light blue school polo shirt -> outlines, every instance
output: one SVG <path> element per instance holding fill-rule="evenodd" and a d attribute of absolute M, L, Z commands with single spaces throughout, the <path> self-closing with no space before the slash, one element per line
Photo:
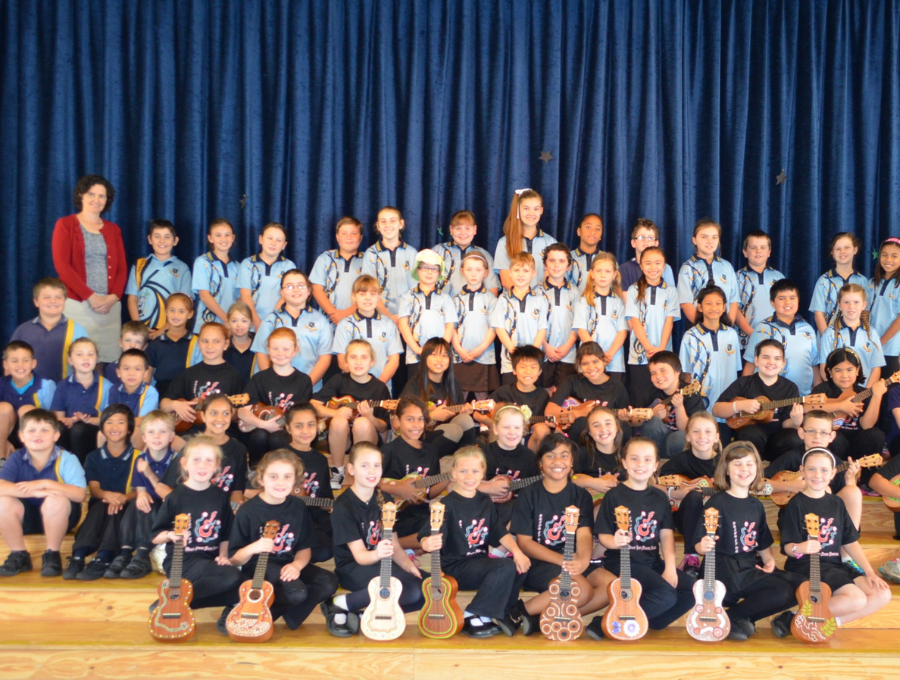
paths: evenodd
<path fill-rule="evenodd" d="M 811 313 L 820 312 L 824 314 L 828 325 L 832 324 L 837 306 L 838 295 L 842 286 L 849 283 L 856 283 L 864 288 L 868 288 L 868 280 L 860 272 L 854 272 L 846 279 L 840 276 L 834 269 L 830 269 L 818 278 L 815 286 L 809 309 Z"/>
<path fill-rule="evenodd" d="M 750 326 L 755 329 L 760 322 L 773 316 L 775 312 L 770 300 L 770 290 L 774 283 L 785 278 L 782 273 L 770 267 L 765 267 L 761 273 L 748 266 L 737 271 L 737 276 L 740 299 L 738 307 Z M 746 348 L 749 338 L 742 330 L 738 329 L 742 345 Z"/>
<path fill-rule="evenodd" d="M 175 293 L 182 293 L 192 298 L 192 283 L 190 270 L 184 262 L 173 256 L 164 261 L 159 260 L 154 253 L 148 257 L 140 259 L 132 266 L 124 294 L 137 297 L 139 320 L 152 329 L 161 329 L 166 325 L 165 304 L 169 296 Z"/>
<path fill-rule="evenodd" d="M 547 329 L 547 319 L 549 310 L 546 298 L 537 288 L 533 288 L 521 299 L 517 297 L 510 291 L 504 291 L 498 299 L 492 316 L 491 323 L 493 328 L 506 330 L 513 345 L 517 347 L 533 344 L 539 331 Z M 512 367 L 510 353 L 504 344 L 501 353 L 501 372 L 506 373 L 512 372 Z"/>
<path fill-rule="evenodd" d="M 575 285 L 567 281 L 560 287 L 552 286 L 546 278 L 537 289 L 546 297 L 548 308 L 548 318 L 547 343 L 554 347 L 559 347 L 567 342 L 573 330 L 574 312 L 574 304 L 580 297 L 580 293 Z M 574 365 L 577 345 L 577 341 L 560 362 Z"/>
<path fill-rule="evenodd" d="M 336 309 L 341 310 L 346 309 L 352 305 L 352 287 L 357 278 L 363 274 L 364 260 L 362 254 L 358 253 L 347 259 L 341 256 L 339 248 L 323 252 L 318 257 L 310 275 L 310 283 L 322 286 L 329 301 Z"/>
<path fill-rule="evenodd" d="M 593 306 L 589 305 L 584 297 L 580 297 L 574 306 L 573 323 L 573 329 L 578 330 L 585 329 L 607 354 L 617 335 L 620 331 L 627 331 L 628 327 L 625 315 L 625 305 L 617 295 L 612 293 L 608 296 L 596 295 Z M 606 368 L 607 372 L 625 373 L 625 352 L 623 344 L 615 354 Z"/>
<path fill-rule="evenodd" d="M 418 284 L 402 296 L 399 307 L 398 318 L 407 318 L 413 336 L 417 343 L 421 346 L 431 338 L 442 337 L 447 323 L 456 324 L 458 319 L 455 308 L 449 295 L 439 293 L 435 290 L 427 294 L 421 291 Z M 406 361 L 407 365 L 418 363 L 420 358 L 411 348 L 407 347 L 406 354 Z"/>
<path fill-rule="evenodd" d="M 375 351 L 375 364 L 370 370 L 370 374 L 378 379 L 382 373 L 390 356 L 401 354 L 403 349 L 401 344 L 399 331 L 395 323 L 388 317 L 376 312 L 370 317 L 363 316 L 358 310 L 351 315 L 343 319 L 339 322 L 335 331 L 332 351 L 333 355 L 346 354 L 349 343 L 353 340 L 361 339 L 368 341 Z M 388 384 L 389 390 L 392 385 Z"/>
<path fill-rule="evenodd" d="M 468 351 L 473 350 L 483 342 L 492 329 L 491 318 L 497 303 L 497 298 L 483 284 L 480 289 L 471 292 L 467 287 L 453 297 L 453 303 L 456 310 L 458 320 L 457 330 L 462 347 Z M 486 365 L 493 365 L 497 362 L 493 342 L 480 356 L 475 359 L 475 363 Z M 460 357 L 454 353 L 454 362 L 460 362 Z"/>
<path fill-rule="evenodd" d="M 679 272 L 677 286 L 680 304 L 694 304 L 700 291 L 709 285 L 715 285 L 722 289 L 726 296 L 727 305 L 739 304 L 740 298 L 735 271 L 729 262 L 717 256 L 709 263 L 695 255 L 683 264 Z"/>
<path fill-rule="evenodd" d="M 836 335 L 833 326 L 829 326 L 820 338 L 819 347 L 820 363 L 824 363 L 831 352 L 835 349 L 850 347 L 855 350 L 859 356 L 867 379 L 871 373 L 871 369 L 883 367 L 886 363 L 878 334 L 874 329 L 870 327 L 871 333 L 867 333 L 861 324 L 858 328 L 854 329 L 846 327 L 841 328 L 840 332 Z"/>
<path fill-rule="evenodd" d="M 536 269 L 536 273 L 531 282 L 532 287 L 539 285 L 544 279 L 544 272 L 543 253 L 545 248 L 552 244 L 557 242 L 554 237 L 538 229 L 537 233 L 532 240 L 522 235 L 523 250 L 534 257 Z M 506 248 L 507 236 L 502 236 L 496 245 L 494 260 L 494 271 L 499 276 L 500 271 L 510 269 L 510 258 Z"/>
<path fill-rule="evenodd" d="M 625 310 L 625 319 L 636 318 L 643 326 L 648 339 L 656 347 L 661 340 L 666 319 L 670 317 L 675 321 L 681 318 L 677 289 L 668 285 L 664 280 L 657 286 L 647 286 L 642 300 L 638 301 L 638 285 L 634 284 L 627 291 Z M 633 331 L 630 335 L 628 364 L 633 365 L 645 365 L 649 363 L 645 349 Z M 672 351 L 672 334 L 670 334 L 665 350 Z"/>
<path fill-rule="evenodd" d="M 236 262 L 230 260 L 227 264 L 212 252 L 208 252 L 196 258 L 193 266 L 192 283 L 192 293 L 196 300 L 196 307 L 194 332 L 198 334 L 204 323 L 222 321 L 206 305 L 199 296 L 200 291 L 206 291 L 213 297 L 226 314 L 231 306 L 238 299 L 237 286 L 239 267 Z"/>
<path fill-rule="evenodd" d="M 876 286 L 873 278 L 868 284 L 868 306 L 870 310 L 870 326 L 880 339 L 900 314 L 900 280 L 896 279 L 883 281 Z M 898 356 L 900 352 L 900 332 L 897 332 L 882 348 L 884 356 Z"/>
<path fill-rule="evenodd" d="M 757 324 L 744 351 L 744 361 L 753 363 L 756 345 L 766 339 L 774 339 L 781 343 L 784 349 L 786 363 L 780 374 L 793 382 L 797 385 L 801 395 L 810 395 L 813 385 L 814 371 L 818 371 L 818 365 L 824 362 L 824 358 L 820 357 L 815 329 L 799 315 L 795 315 L 791 324 L 786 324 L 773 315 Z"/>
<path fill-rule="evenodd" d="M 417 253 L 416 249 L 402 241 L 394 250 L 388 249 L 380 240 L 365 251 L 364 258 L 363 273 L 374 276 L 382 289 L 382 298 L 388 311 L 393 315 L 397 314 L 401 297 L 417 283 L 412 278 L 412 273 Z"/>
<path fill-rule="evenodd" d="M 282 256 L 275 260 L 271 265 L 266 263 L 259 254 L 244 259 L 239 268 L 237 287 L 241 290 L 245 289 L 250 291 L 256 311 L 258 317 L 263 320 L 274 311 L 276 305 L 281 297 L 281 279 L 286 272 L 296 268 L 294 262 Z"/>
<path fill-rule="evenodd" d="M 701 392 L 708 410 L 717 402 L 721 393 L 736 380 L 742 367 L 739 339 L 736 331 L 730 327 L 721 324 L 719 331 L 712 331 L 700 323 L 688 330 L 683 337 L 679 355 L 683 370 L 701 383 Z"/>
<path fill-rule="evenodd" d="M 483 283 L 487 289 L 500 289 L 500 282 L 494 270 L 493 257 L 484 249 L 474 245 L 463 248 L 452 242 L 446 242 L 435 246 L 434 251 L 444 258 L 444 270 L 445 278 L 437 284 L 438 292 L 446 293 L 453 297 L 465 288 L 467 283 L 461 272 L 461 263 L 464 256 L 471 252 L 480 253 L 485 259 L 487 263 L 486 273 Z"/>
<path fill-rule="evenodd" d="M 299 350 L 292 360 L 291 365 L 308 376 L 321 356 L 327 356 L 332 354 L 333 327 L 328 318 L 318 310 L 308 307 L 295 318 L 285 309 L 274 311 L 265 318 L 254 338 L 251 349 L 255 353 L 268 354 L 267 340 L 274 330 L 282 327 L 291 329 L 295 334 Z M 314 389 L 320 389 L 321 381 Z"/>

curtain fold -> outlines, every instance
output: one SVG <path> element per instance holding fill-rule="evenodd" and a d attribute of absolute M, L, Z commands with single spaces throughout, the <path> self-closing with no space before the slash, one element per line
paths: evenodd
<path fill-rule="evenodd" d="M 639 216 L 658 222 L 669 261 L 675 269 L 692 253 L 690 236 L 695 219 L 712 216 L 724 225 L 723 256 L 742 267 L 741 240 L 749 229 L 765 229 L 775 241 L 772 264 L 798 281 L 806 307 L 816 277 L 830 265 L 825 250 L 834 232 L 852 230 L 865 242 L 856 265 L 870 275 L 873 251 L 886 235 L 900 233 L 900 3 L 877 0 L 594 0 L 333 0 L 95 0 L 88 4 L 54 0 L 0 0 L 0 184 L 7 194 L 0 242 L 3 337 L 32 314 L 31 284 L 53 270 L 49 244 L 55 219 L 72 211 L 71 190 L 80 174 L 102 173 L 118 191 L 110 218 L 122 227 L 130 260 L 147 253 L 146 223 L 157 216 L 174 220 L 181 234 L 176 253 L 189 264 L 204 250 L 206 224 L 216 216 L 230 219 L 238 231 L 236 258 L 256 252 L 258 231 L 268 221 L 283 221 L 291 231 L 288 255 L 306 270 L 333 241 L 333 225 L 343 215 L 357 216 L 371 230 L 379 206 L 392 204 L 404 210 L 407 242 L 422 248 L 446 239 L 449 216 L 458 209 L 474 210 L 479 226 L 477 242 L 494 250 L 513 189 L 531 186 L 544 197 L 543 229 L 574 246 L 578 219 L 588 211 L 605 217 L 604 247 L 622 259 L 630 257 L 630 227 Z M 783 167 L 789 180 L 775 185 Z"/>

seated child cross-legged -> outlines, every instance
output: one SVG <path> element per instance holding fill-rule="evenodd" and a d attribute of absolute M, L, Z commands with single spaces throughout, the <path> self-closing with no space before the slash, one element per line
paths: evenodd
<path fill-rule="evenodd" d="M 296 630 L 318 605 L 334 594 L 338 586 L 338 579 L 334 574 L 310 563 L 311 550 L 317 542 L 312 521 L 305 504 L 292 494 L 298 480 L 302 478 L 303 466 L 295 454 L 285 449 L 276 449 L 265 454 L 258 466 L 254 484 L 261 488 L 261 492 L 242 505 L 236 513 L 230 536 L 229 547 L 231 564 L 241 568 L 245 579 L 252 579 L 260 553 L 270 553 L 265 572 L 265 579 L 274 587 L 274 600 L 271 607 L 273 621 L 282 616 L 289 629 Z M 268 521 L 277 521 L 280 526 L 275 539 L 260 537 Z"/>
<path fill-rule="evenodd" d="M 620 456 L 623 440 L 623 434 L 621 424 L 613 411 L 601 406 L 595 406 L 587 416 L 587 427 L 582 438 L 583 444 L 577 451 L 573 468 L 574 473 L 573 482 L 588 491 L 596 504 L 612 488 L 616 486 L 622 478 L 620 463 Z"/>
<path fill-rule="evenodd" d="M 359 615 L 370 603 L 368 588 L 370 581 L 380 575 L 380 559 L 390 557 L 396 567 L 391 574 L 401 582 L 403 588 L 398 602 L 405 613 L 417 611 L 423 607 L 422 574 L 400 546 L 398 536 L 395 532 L 390 541 L 383 538 L 381 516 L 384 496 L 378 488 L 382 472 L 382 453 L 374 446 L 366 441 L 353 445 L 349 453 L 347 470 L 354 480 L 353 485 L 336 499 L 332 516 L 334 536 L 335 571 L 342 587 L 352 592 L 325 601 L 321 606 L 328 630 L 333 636 L 348 637 L 359 631 Z"/>
<path fill-rule="evenodd" d="M 815 448 L 804 453 L 801 469 L 806 488 L 791 499 L 786 506 L 781 538 L 781 550 L 787 557 L 784 569 L 805 579 L 809 578 L 810 554 L 819 553 L 821 578 L 833 591 L 829 607 L 838 627 L 869 615 L 885 606 L 891 599 L 891 590 L 873 569 L 859 543 L 859 531 L 851 519 L 841 498 L 828 492 L 828 485 L 835 473 L 835 458 L 827 449 Z M 772 621 L 773 633 L 782 638 L 789 632 L 792 614 L 785 613 Z M 819 536 L 809 539 L 805 518 L 810 512 L 819 518 Z M 863 570 L 863 576 L 841 563 L 841 548 L 847 552 Z"/>
<path fill-rule="evenodd" d="M 63 579 L 94 580 L 102 578 L 120 549 L 120 539 L 119 534 L 126 507 L 132 503 L 136 495 L 131 483 L 138 453 L 130 443 L 134 428 L 134 417 L 129 408 L 121 403 L 105 408 L 101 415 L 100 427 L 106 441 L 105 445 L 89 453 L 85 465 L 85 474 L 91 496 L 88 513 L 75 535 L 72 555 L 63 575 Z M 95 557 L 85 566 L 85 558 L 96 551 Z"/>
<path fill-rule="evenodd" d="M 33 409 L 23 415 L 19 422 L 19 434 L 24 446 L 10 455 L 0 472 L 0 534 L 10 550 L 9 556 L 0 568 L 0 576 L 12 576 L 32 569 L 31 557 L 25 548 L 24 535 L 43 533 L 46 537 L 47 550 L 43 553 L 41 575 L 46 577 L 61 576 L 63 571 L 59 552 L 65 533 L 76 526 L 81 517 L 81 504 L 85 497 L 87 488 L 83 469 L 75 456 L 57 446 L 59 435 L 59 423 L 54 413 L 44 409 Z"/>
<path fill-rule="evenodd" d="M 540 628 L 540 615 L 550 603 L 549 584 L 565 569 L 581 589 L 577 604 L 582 615 L 588 615 L 608 605 L 607 585 L 614 579 L 613 574 L 590 563 L 593 546 L 591 531 L 593 520 L 593 504 L 589 494 L 570 480 L 575 454 L 575 444 L 562 434 L 551 434 L 545 439 L 536 455 L 544 480 L 521 490 L 509 529 L 516 537 L 518 545 L 531 562 L 524 584 L 525 588 L 541 593 L 526 603 L 519 601 L 513 611 L 512 620 L 522 619 L 523 634 L 531 635 Z M 564 562 L 566 508 L 570 506 L 578 507 L 579 515 L 574 559 L 570 562 Z M 600 625 L 592 622 L 588 629 L 590 636 L 599 639 L 595 631 Z"/>
<path fill-rule="evenodd" d="M 486 461 L 480 448 L 472 446 L 460 448 L 453 456 L 451 470 L 454 489 L 441 500 L 445 507 L 444 520 L 439 534 L 431 536 L 429 526 L 424 527 L 418 532 L 424 552 L 441 551 L 442 571 L 456 580 L 460 589 L 478 591 L 463 613 L 464 620 L 463 633 L 474 638 L 490 637 L 502 631 L 512 637 L 522 620 L 511 618 L 510 613 L 517 601 L 519 592 L 531 562 L 519 548 L 514 538 L 501 522 L 495 505 L 488 496 L 478 490 L 486 468 Z M 492 559 L 488 553 L 488 548 L 502 546 L 512 554 L 513 559 Z"/>

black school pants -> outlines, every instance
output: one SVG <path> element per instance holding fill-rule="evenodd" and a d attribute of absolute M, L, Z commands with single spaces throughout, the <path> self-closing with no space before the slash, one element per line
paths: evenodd
<path fill-rule="evenodd" d="M 742 619 L 747 619 L 754 623 L 759 620 L 787 610 L 797 604 L 796 593 L 796 587 L 787 580 L 776 574 L 768 574 L 739 591 L 731 591 L 727 592 L 724 602 L 731 620 Z"/>
<path fill-rule="evenodd" d="M 239 600 L 239 587 L 243 579 L 241 572 L 237 567 L 217 564 L 214 559 L 200 558 L 188 555 L 184 562 L 183 577 L 193 584 L 193 599 L 190 605 L 192 609 L 199 609 L 211 607 L 230 607 L 236 605 Z"/>
<path fill-rule="evenodd" d="M 284 565 L 268 562 L 264 579 L 274 587 L 274 600 L 270 609 L 274 620 L 283 617 L 288 627 L 292 630 L 297 629 L 320 603 L 333 596 L 338 587 L 338 579 L 333 573 L 309 563 L 301 572 L 298 579 L 286 582 L 281 580 L 281 571 Z"/>
<path fill-rule="evenodd" d="M 676 570 L 678 580 L 676 589 L 661 577 L 665 567 L 664 561 L 660 558 L 654 564 L 639 563 L 631 560 L 631 576 L 642 585 L 642 592 L 639 603 L 648 618 L 649 629 L 663 630 L 693 607 L 694 599 L 692 588 L 695 580 L 680 570 Z M 618 555 L 609 553 L 604 568 L 618 576 L 620 565 Z"/>
<path fill-rule="evenodd" d="M 161 501 L 157 498 L 152 505 L 148 514 L 141 511 L 134 502 L 128 504 L 119 529 L 119 537 L 120 547 L 133 549 L 144 548 L 149 551 L 153 548 L 152 540 L 153 536 L 151 531 L 154 524 L 156 516 L 161 505 Z"/>
<path fill-rule="evenodd" d="M 673 513 L 673 517 L 676 529 L 688 542 L 693 537 L 696 528 L 703 518 L 704 508 L 703 496 L 701 492 L 690 491 L 681 502 L 678 510 Z M 685 544 L 685 553 L 695 554 L 695 546 Z"/>
<path fill-rule="evenodd" d="M 527 574 L 518 574 L 514 561 L 509 558 L 492 558 L 485 556 L 475 556 L 456 561 L 444 566 L 444 572 L 456 580 L 460 590 L 477 590 L 476 594 L 466 609 L 469 614 L 496 619 L 505 618 L 518 598 L 519 592 Z"/>
<path fill-rule="evenodd" d="M 95 500 L 90 503 L 87 515 L 77 531 L 73 545 L 73 555 L 84 557 L 98 551 L 109 551 L 118 552 L 121 547 L 119 536 L 120 529 L 125 513 L 135 503 L 129 502 L 126 508 L 113 515 L 108 514 L 109 505 L 99 500 Z"/>

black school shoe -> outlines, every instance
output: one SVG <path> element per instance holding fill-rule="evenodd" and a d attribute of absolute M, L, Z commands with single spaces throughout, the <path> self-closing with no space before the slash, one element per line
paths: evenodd
<path fill-rule="evenodd" d="M 349 637 L 357 633 L 359 629 L 359 616 L 355 613 L 346 612 L 342 609 L 335 606 L 332 599 L 328 599 L 320 603 L 320 610 L 325 618 L 326 622 L 326 627 L 329 633 L 337 637 Z M 335 622 L 335 615 L 339 613 L 347 613 L 347 620 L 346 624 L 340 625 Z"/>
<path fill-rule="evenodd" d="M 522 630 L 524 636 L 529 636 L 540 630 L 540 615 L 528 615 L 523 601 L 520 598 L 510 611 L 510 619 L 514 622 L 520 623 Z"/>
<path fill-rule="evenodd" d="M 0 576 L 9 577 L 34 569 L 33 567 L 30 555 L 27 551 L 14 551 L 9 553 L 8 557 L 0 568 Z"/>
<path fill-rule="evenodd" d="M 602 615 L 597 615 L 586 627 L 586 632 L 588 636 L 594 640 L 599 641 L 604 640 L 605 635 L 602 629 Z"/>
<path fill-rule="evenodd" d="M 731 620 L 731 628 L 728 637 L 730 639 L 738 641 L 744 641 L 756 633 L 756 629 L 755 624 L 748 619 L 743 618 Z"/>
<path fill-rule="evenodd" d="M 121 574 L 130 561 L 130 556 L 120 554 L 114 558 L 103 575 L 104 578 L 109 579 L 117 579 L 121 578 Z"/>
<path fill-rule="evenodd" d="M 226 625 L 227 618 L 228 616 L 234 608 L 234 606 L 227 606 L 223 608 L 223 609 L 217 621 L 216 625 L 217 631 L 223 635 L 228 636 L 228 631 Z"/>
<path fill-rule="evenodd" d="M 136 554 L 118 576 L 123 579 L 130 580 L 143 578 L 151 574 L 153 570 L 151 562 L 148 557 Z"/>
<path fill-rule="evenodd" d="M 785 611 L 772 619 L 771 626 L 773 633 L 779 638 L 784 638 L 791 634 L 791 625 L 794 617 L 794 613 L 790 611 Z"/>
<path fill-rule="evenodd" d="M 461 632 L 465 635 L 471 638 L 480 639 L 492 637 L 501 631 L 499 628 L 492 624 L 486 624 L 481 621 L 481 625 L 474 625 L 473 622 L 474 617 L 470 617 L 465 619 L 463 627 Z"/>
<path fill-rule="evenodd" d="M 81 572 L 77 574 L 75 578 L 78 580 L 89 581 L 95 581 L 103 578 L 110 565 L 110 563 L 97 557 L 94 557 Z"/>
<path fill-rule="evenodd" d="M 59 577 L 63 574 L 61 555 L 59 551 L 46 550 L 42 556 L 42 560 L 41 577 Z"/>
<path fill-rule="evenodd" d="M 63 575 L 63 580 L 75 580 L 80 572 L 84 569 L 85 566 L 84 557 L 76 557 L 73 555 L 68 558 L 68 562 Z"/>
<path fill-rule="evenodd" d="M 493 619 L 494 623 L 507 637 L 513 637 L 520 626 L 522 621 L 521 618 L 514 620 L 510 615 L 502 619 Z"/>

